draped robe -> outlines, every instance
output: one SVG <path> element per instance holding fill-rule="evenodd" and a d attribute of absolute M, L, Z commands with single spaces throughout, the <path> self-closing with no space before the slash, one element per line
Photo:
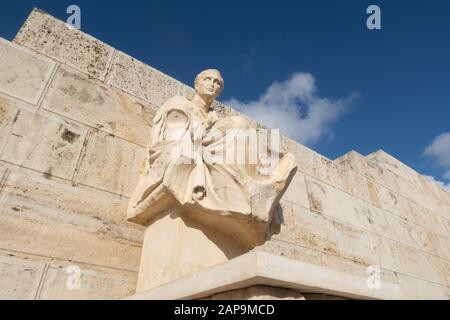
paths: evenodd
<path fill-rule="evenodd" d="M 244 132 L 255 132 L 255 126 L 241 116 L 218 118 L 214 111 L 204 111 L 184 97 L 176 96 L 166 101 L 154 118 L 144 171 L 129 204 L 128 216 L 131 221 L 144 223 L 175 204 L 194 214 L 202 212 L 218 216 L 231 216 L 246 220 L 255 220 L 266 224 L 272 219 L 274 208 L 296 170 L 294 157 L 288 153 L 284 154 L 276 151 L 267 146 L 266 140 L 258 137 L 257 144 L 259 151 L 255 161 L 249 161 L 254 155 L 248 154 L 255 151 L 255 142 L 249 139 L 239 140 Z M 237 161 L 240 156 L 246 161 Z"/>

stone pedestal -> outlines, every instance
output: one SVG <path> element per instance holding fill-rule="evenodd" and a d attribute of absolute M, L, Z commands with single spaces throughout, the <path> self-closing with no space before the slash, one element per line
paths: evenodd
<path fill-rule="evenodd" d="M 143 292 L 179 278 L 227 261 L 248 251 L 250 249 L 217 229 L 198 222 L 191 218 L 179 208 L 174 208 L 161 215 L 148 226 L 145 232 L 137 288 L 137 293 Z"/>

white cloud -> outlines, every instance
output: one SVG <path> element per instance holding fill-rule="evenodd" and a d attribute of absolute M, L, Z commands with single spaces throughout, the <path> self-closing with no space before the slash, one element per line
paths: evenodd
<path fill-rule="evenodd" d="M 448 171 L 444 173 L 443 176 L 445 179 L 450 181 L 450 171 Z"/>
<path fill-rule="evenodd" d="M 448 173 L 450 176 L 450 132 L 446 132 L 436 137 L 430 145 L 424 150 L 424 155 L 434 158 L 438 164 L 448 169 L 447 175 Z"/>
<path fill-rule="evenodd" d="M 293 139 L 304 144 L 312 144 L 317 142 L 324 136 L 332 134 L 331 124 L 337 120 L 353 101 L 356 95 L 352 95 L 348 98 L 336 100 L 324 98 L 317 96 L 314 76 L 308 73 L 298 72 L 292 75 L 289 79 L 283 82 L 273 82 L 260 97 L 257 101 L 243 102 L 233 98 L 224 103 L 247 115 L 257 121 L 271 128 L 278 129 L 283 133 Z"/>
<path fill-rule="evenodd" d="M 431 181 L 439 185 L 444 188 L 444 189 L 450 193 L 450 183 L 447 183 L 437 180 L 432 176 L 426 176 L 425 174 L 425 177 L 429 179 Z"/>
<path fill-rule="evenodd" d="M 444 168 L 445 171 L 442 177 L 450 182 L 450 131 L 437 136 L 429 146 L 427 146 L 423 154 L 433 159 L 439 165 Z M 436 181 L 445 188 L 450 191 L 449 183 L 443 183 L 445 182 Z"/>

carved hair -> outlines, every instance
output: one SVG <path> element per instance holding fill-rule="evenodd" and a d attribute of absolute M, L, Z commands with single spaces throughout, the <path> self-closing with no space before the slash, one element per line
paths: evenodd
<path fill-rule="evenodd" d="M 221 84 L 221 88 L 219 94 L 223 91 L 224 85 L 224 81 L 222 76 L 219 70 L 215 69 L 208 69 L 204 70 L 197 75 L 194 82 L 194 85 L 197 86 L 198 81 L 206 75 L 204 74 L 211 72 L 216 73 Z"/>

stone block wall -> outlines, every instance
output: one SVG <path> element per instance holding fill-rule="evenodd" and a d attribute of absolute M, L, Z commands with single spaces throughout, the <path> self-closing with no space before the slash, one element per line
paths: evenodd
<path fill-rule="evenodd" d="M 127 202 L 140 174 L 152 118 L 165 99 L 177 94 L 189 97 L 194 93 L 192 88 L 80 31 L 67 27 L 64 23 L 39 10 L 34 10 L 12 42 L 0 38 L 0 299 L 111 299 L 125 297 L 134 293 L 144 229 L 125 221 Z M 381 280 L 400 284 L 408 298 L 448 299 L 450 294 L 450 194 L 381 150 L 365 157 L 353 151 L 333 161 L 283 136 L 283 148 L 296 155 L 299 170 L 281 202 L 285 221 L 279 233 L 263 246 L 257 249 L 367 277 L 367 266 L 381 266 Z M 80 289 L 70 290 L 68 266 L 77 265 L 81 271 Z M 234 114 L 232 109 L 216 102 L 214 108 L 223 116 Z"/>

